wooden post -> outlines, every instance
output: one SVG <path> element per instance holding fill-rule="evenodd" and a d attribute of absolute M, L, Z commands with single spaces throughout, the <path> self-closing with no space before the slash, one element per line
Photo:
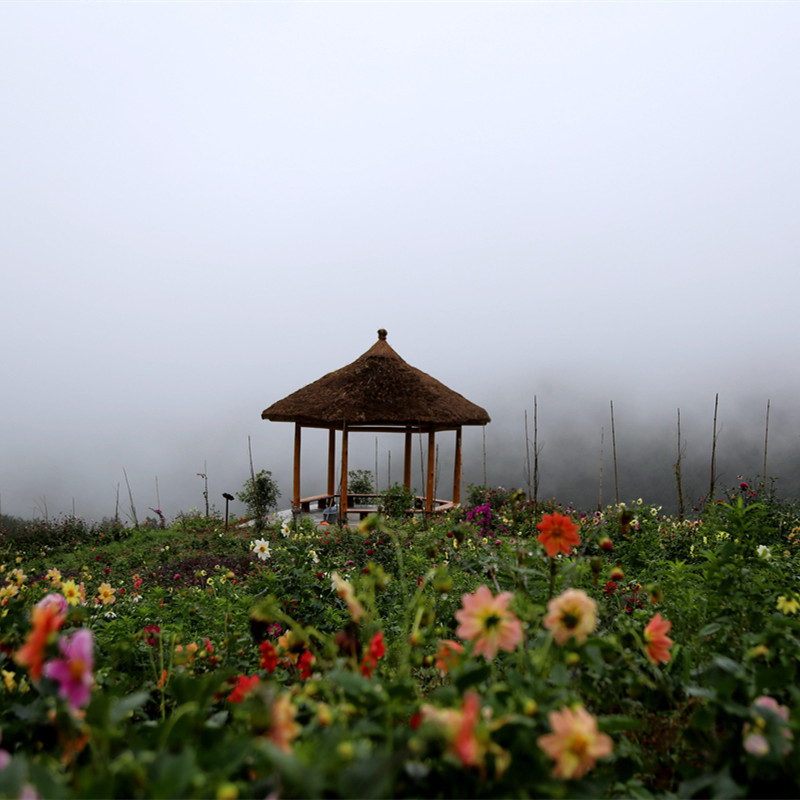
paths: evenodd
<path fill-rule="evenodd" d="M 678 407 L 677 412 L 677 429 L 678 449 L 677 458 L 674 469 L 676 479 L 678 498 L 678 520 L 683 522 L 684 516 L 684 502 L 682 484 L 681 466 L 682 454 L 682 448 L 680 424 L 680 410 Z"/>
<path fill-rule="evenodd" d="M 599 493 L 597 510 L 602 511 L 603 482 L 604 450 L 604 429 L 601 425 L 600 454 L 599 485 Z"/>
<path fill-rule="evenodd" d="M 342 429 L 342 446 L 341 469 L 341 482 L 339 512 L 339 521 L 345 524 L 347 523 L 347 515 L 348 499 L 347 495 L 348 489 L 348 432 L 347 423 L 344 421 Z"/>
<path fill-rule="evenodd" d="M 538 409 L 537 396 L 534 394 L 534 458 L 533 481 L 533 491 L 534 513 L 536 513 L 538 502 L 539 474 L 539 469 L 538 456 L 539 452 L 538 441 Z"/>
<path fill-rule="evenodd" d="M 428 434 L 428 447 L 427 470 L 425 509 L 426 514 L 431 514 L 433 507 L 434 482 L 435 464 L 435 430 L 430 430 Z"/>
<path fill-rule="evenodd" d="M 460 505 L 460 499 L 461 478 L 462 466 L 462 428 L 459 426 L 456 430 L 454 466 L 453 489 L 453 496 L 452 501 L 454 505 Z"/>
<path fill-rule="evenodd" d="M 611 420 L 612 444 L 614 470 L 615 488 L 615 496 L 616 504 L 619 505 L 619 486 L 617 464 L 617 456 L 615 432 L 615 422 L 613 406 L 613 401 L 610 402 Z"/>
<path fill-rule="evenodd" d="M 528 430 L 528 421 L 527 408 L 524 411 L 524 425 L 525 439 L 526 461 L 526 474 L 528 493 L 528 497 L 532 498 L 532 476 L 530 456 L 530 442 Z"/>
<path fill-rule="evenodd" d="M 486 441 L 485 433 L 486 429 L 484 424 L 482 431 L 483 453 L 483 488 L 488 489 L 487 466 Z"/>
<path fill-rule="evenodd" d="M 711 459 L 710 482 L 708 500 L 709 505 L 713 500 L 714 492 L 715 488 L 716 456 L 717 428 L 718 402 L 719 396 L 716 392 L 715 398 L 715 402 L 713 426 L 712 445 Z"/>
<path fill-rule="evenodd" d="M 334 428 L 329 429 L 328 452 L 328 465 L 327 488 L 327 493 L 332 496 L 335 492 L 335 437 L 336 433 Z"/>
<path fill-rule="evenodd" d="M 762 482 L 761 489 L 763 493 L 766 487 L 767 467 L 768 436 L 770 404 L 770 399 L 767 400 L 765 429 L 764 452 L 764 457 L 762 475 Z"/>
<path fill-rule="evenodd" d="M 293 481 L 293 509 L 296 513 L 300 511 L 301 491 L 301 427 L 300 423 L 295 423 L 294 450 Z"/>
<path fill-rule="evenodd" d="M 410 428 L 407 428 L 405 432 L 404 447 L 404 458 L 403 481 L 405 488 L 409 490 L 411 489 L 412 452 L 412 432 Z"/>

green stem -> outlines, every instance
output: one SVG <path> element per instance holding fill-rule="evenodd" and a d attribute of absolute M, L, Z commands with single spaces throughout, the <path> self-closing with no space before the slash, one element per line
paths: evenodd
<path fill-rule="evenodd" d="M 552 599 L 554 595 L 556 572 L 557 574 L 557 563 L 555 558 L 551 558 L 550 563 L 550 571 L 549 590 L 548 599 Z"/>

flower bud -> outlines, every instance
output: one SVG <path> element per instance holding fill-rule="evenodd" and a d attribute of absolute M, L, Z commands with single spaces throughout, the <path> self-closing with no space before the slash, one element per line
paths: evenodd
<path fill-rule="evenodd" d="M 354 748 L 352 742 L 344 741 L 338 744 L 336 748 L 337 755 L 342 759 L 346 761 L 352 760 L 354 753 Z"/>

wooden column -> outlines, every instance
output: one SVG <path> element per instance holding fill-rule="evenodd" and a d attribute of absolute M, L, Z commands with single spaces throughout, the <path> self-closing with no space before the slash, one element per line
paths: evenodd
<path fill-rule="evenodd" d="M 348 429 L 345 421 L 342 430 L 342 445 L 341 468 L 341 482 L 340 493 L 339 516 L 340 522 L 347 523 L 347 516 L 346 512 L 348 504 L 348 499 L 347 495 L 348 489 Z"/>
<path fill-rule="evenodd" d="M 332 496 L 335 492 L 335 429 L 331 428 L 329 431 L 328 452 L 328 465 L 327 488 L 327 493 Z"/>
<path fill-rule="evenodd" d="M 293 487 L 293 510 L 298 513 L 300 509 L 301 491 L 301 427 L 300 423 L 295 423 L 294 450 Z"/>
<path fill-rule="evenodd" d="M 430 430 L 428 436 L 427 483 L 425 505 L 425 510 L 426 514 L 431 514 L 433 507 L 434 480 L 435 464 L 435 430 Z"/>
<path fill-rule="evenodd" d="M 454 471 L 453 486 L 452 501 L 454 505 L 460 505 L 460 499 L 461 478 L 462 466 L 462 428 L 459 426 L 456 430 L 454 465 Z"/>
<path fill-rule="evenodd" d="M 413 441 L 412 436 L 412 432 L 408 427 L 405 432 L 404 449 L 403 485 L 410 490 L 411 486 L 412 452 L 412 445 Z"/>

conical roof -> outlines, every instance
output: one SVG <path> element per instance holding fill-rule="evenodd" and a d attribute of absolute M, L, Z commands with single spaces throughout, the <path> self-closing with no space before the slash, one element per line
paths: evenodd
<path fill-rule="evenodd" d="M 491 420 L 487 412 L 429 375 L 405 362 L 386 341 L 386 331 L 380 328 L 378 341 L 367 351 L 353 362 L 292 393 L 263 411 L 261 417 L 273 421 L 290 421 L 311 426 L 340 427 L 344 421 L 349 425 L 369 424 L 438 426 L 484 425 Z"/>

